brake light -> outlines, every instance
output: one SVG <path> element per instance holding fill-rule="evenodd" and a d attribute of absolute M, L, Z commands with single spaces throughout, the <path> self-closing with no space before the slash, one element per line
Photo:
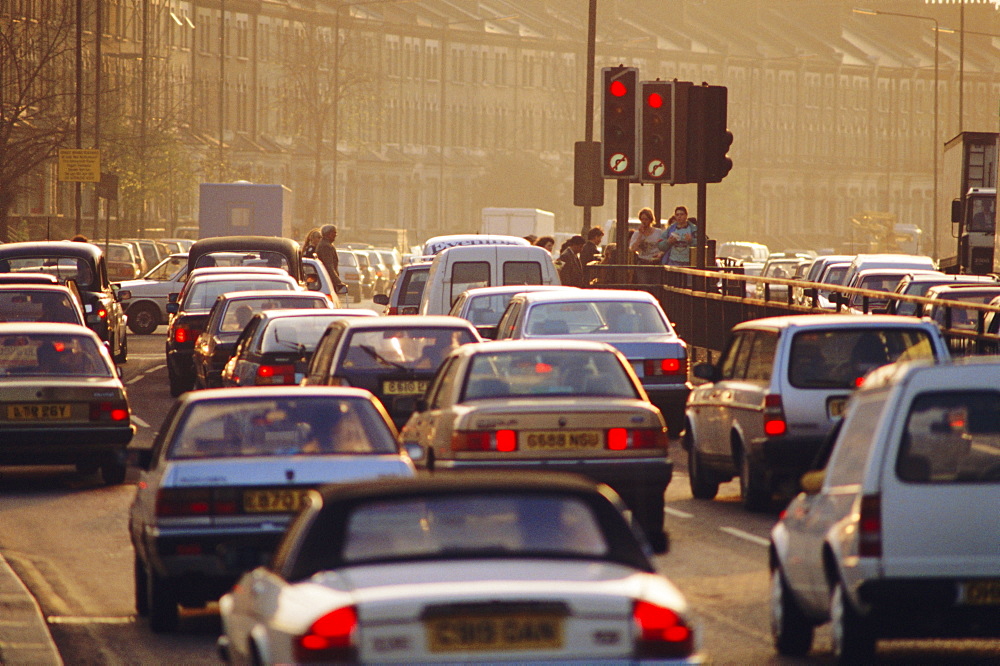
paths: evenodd
<path fill-rule="evenodd" d="M 210 514 L 212 506 L 210 489 L 162 489 L 157 492 L 155 513 L 159 517 L 185 517 L 206 516 Z"/>
<path fill-rule="evenodd" d="M 606 443 L 607 449 L 617 451 L 633 449 L 668 449 L 669 440 L 666 428 L 660 428 L 644 428 L 638 429 L 612 428 L 607 431 Z"/>
<path fill-rule="evenodd" d="M 388 309 L 388 315 L 398 315 L 399 311 L 398 307 L 394 306 L 390 306 Z"/>
<path fill-rule="evenodd" d="M 685 657 L 692 653 L 694 646 L 694 633 L 680 615 L 674 611 L 639 599 L 634 606 L 633 618 L 639 633 L 636 648 L 636 657 Z"/>
<path fill-rule="evenodd" d="M 787 431 L 787 425 L 783 411 L 781 396 L 777 394 L 770 394 L 765 396 L 764 405 L 764 432 L 769 436 L 777 436 L 784 435 Z"/>
<path fill-rule="evenodd" d="M 453 451 L 488 451 L 509 452 L 516 451 L 518 447 L 516 430 L 500 430 L 498 431 L 457 431 L 452 434 L 451 446 Z"/>
<path fill-rule="evenodd" d="M 354 661 L 353 637 L 357 628 L 357 614 L 354 607 L 345 607 L 330 612 L 316 620 L 305 634 L 299 636 L 295 643 L 295 662 L 337 662 Z"/>
<path fill-rule="evenodd" d="M 96 313 L 98 317 L 102 319 L 106 319 L 108 315 L 108 313 L 106 309 L 102 307 L 99 307 Z"/>
<path fill-rule="evenodd" d="M 203 329 L 196 328 L 183 325 L 179 325 L 174 330 L 174 338 L 175 342 L 179 343 L 194 342 L 201 333 Z"/>
<path fill-rule="evenodd" d="M 874 495 L 862 495 L 860 502 L 860 513 L 858 521 L 859 537 L 859 555 L 863 557 L 882 557 L 880 494 Z"/>
<path fill-rule="evenodd" d="M 89 421 L 103 421 L 120 422 L 129 420 L 130 416 L 129 407 L 127 401 L 123 400 L 118 400 L 114 401 L 102 401 L 90 403 Z"/>
<path fill-rule="evenodd" d="M 686 358 L 666 358 L 664 359 L 646 359 L 644 362 L 644 372 L 645 376 L 673 376 L 680 375 L 686 377 L 688 373 L 688 364 Z"/>
<path fill-rule="evenodd" d="M 288 365 L 264 365 L 258 366 L 256 374 L 256 385 L 289 385 L 294 383 L 295 375 L 295 367 L 292 363 Z"/>

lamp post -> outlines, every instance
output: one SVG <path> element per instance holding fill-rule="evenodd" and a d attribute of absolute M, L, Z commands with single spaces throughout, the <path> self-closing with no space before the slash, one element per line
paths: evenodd
<path fill-rule="evenodd" d="M 444 178 L 445 174 L 446 122 L 445 106 L 446 102 L 446 69 L 447 29 L 454 25 L 493 21 L 498 22 L 518 18 L 520 15 L 508 15 L 499 17 L 476 18 L 465 19 L 447 22 L 442 25 L 442 32 L 439 81 L 440 85 L 439 114 L 439 193 L 438 206 L 439 212 L 438 225 L 444 224 L 446 212 Z"/>
<path fill-rule="evenodd" d="M 932 144 L 933 148 L 933 214 L 932 219 L 933 241 L 932 245 L 934 258 L 938 258 L 939 229 L 938 222 L 939 213 L 938 206 L 938 190 L 939 170 L 938 166 L 939 114 L 939 38 L 940 27 L 937 19 L 927 16 L 909 14 L 878 10 L 862 9 L 854 8 L 852 12 L 867 15 L 883 15 L 932 21 L 934 25 L 935 42 L 934 49 L 934 112 Z"/>

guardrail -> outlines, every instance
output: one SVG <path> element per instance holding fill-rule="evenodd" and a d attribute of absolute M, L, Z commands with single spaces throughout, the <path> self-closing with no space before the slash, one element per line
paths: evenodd
<path fill-rule="evenodd" d="M 817 314 L 853 313 L 862 315 L 884 311 L 884 304 L 890 301 L 944 305 L 944 324 L 939 324 L 953 354 L 958 356 L 1000 353 L 1000 334 L 986 332 L 991 314 L 1000 312 L 1000 307 L 935 299 L 788 279 L 744 275 L 740 267 L 705 270 L 674 266 L 620 265 L 586 265 L 586 278 L 592 288 L 638 289 L 649 292 L 658 299 L 680 336 L 691 345 L 721 353 L 731 327 L 741 322 L 764 317 L 806 313 Z M 954 322 L 953 311 L 976 311 L 976 323 L 959 326 Z M 831 307 L 821 307 L 822 298 L 826 298 Z"/>

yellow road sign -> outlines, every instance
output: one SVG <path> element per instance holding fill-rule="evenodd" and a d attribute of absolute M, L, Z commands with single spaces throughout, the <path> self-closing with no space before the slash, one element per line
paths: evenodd
<path fill-rule="evenodd" d="M 100 161 L 100 149 L 58 149 L 58 180 L 64 182 L 100 182 L 101 178 Z"/>

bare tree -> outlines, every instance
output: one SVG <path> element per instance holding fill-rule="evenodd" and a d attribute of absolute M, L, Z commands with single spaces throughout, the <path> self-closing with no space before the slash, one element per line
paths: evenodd
<path fill-rule="evenodd" d="M 75 3 L 67 2 L 44 3 L 44 15 L 26 16 L 9 9 L 0 16 L 0 241 L 8 241 L 8 216 L 26 179 L 52 158 L 59 147 L 65 145 L 75 128 L 73 67 L 75 55 Z M 20 7 L 22 3 L 4 3 L 5 8 Z M 23 3 L 24 7 L 37 8 L 37 3 Z"/>

